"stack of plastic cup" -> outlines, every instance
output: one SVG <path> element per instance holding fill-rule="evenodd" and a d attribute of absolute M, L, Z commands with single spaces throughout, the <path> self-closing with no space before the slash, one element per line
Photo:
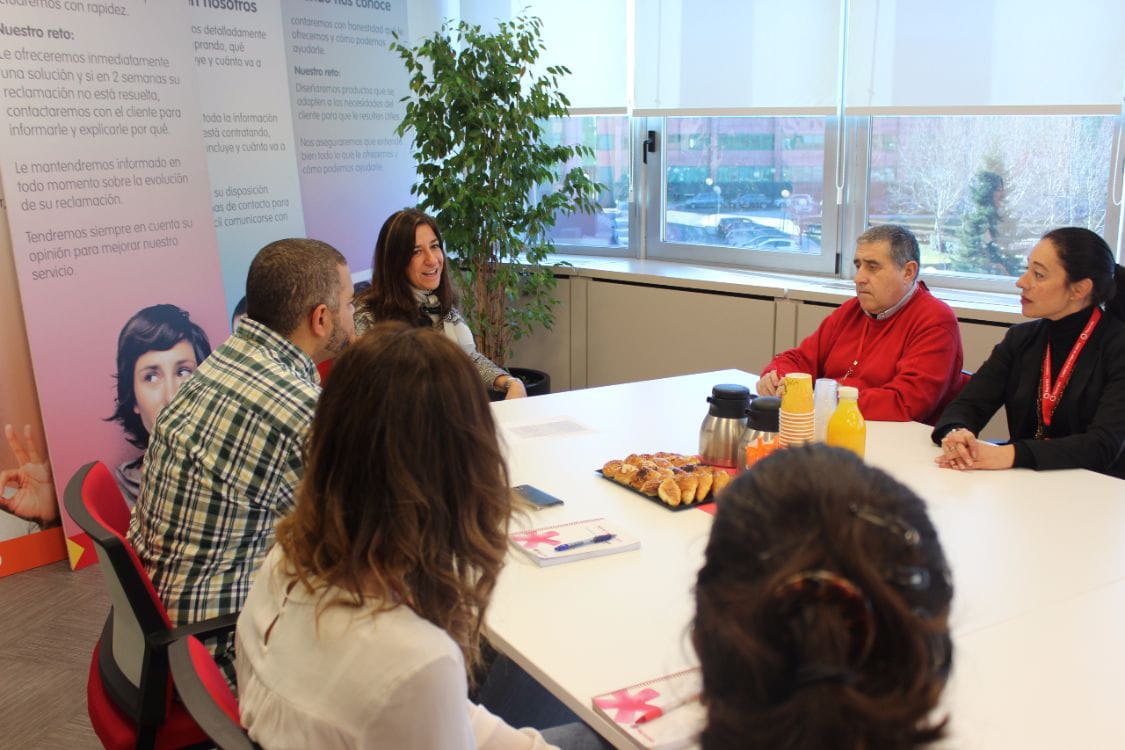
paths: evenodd
<path fill-rule="evenodd" d="M 814 441 L 825 443 L 828 423 L 837 406 L 837 382 L 830 378 L 820 378 L 815 381 L 814 394 Z"/>
<path fill-rule="evenodd" d="M 807 373 L 790 373 L 784 377 L 784 389 L 779 414 L 779 433 L 778 438 L 781 447 L 805 445 L 814 439 L 814 402 L 812 376 Z"/>

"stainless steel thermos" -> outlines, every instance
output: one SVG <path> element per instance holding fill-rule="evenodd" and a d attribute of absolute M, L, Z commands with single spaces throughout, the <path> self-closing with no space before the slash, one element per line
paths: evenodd
<path fill-rule="evenodd" d="M 744 386 L 735 384 L 720 384 L 713 387 L 711 396 L 706 399 L 710 405 L 708 413 L 701 425 L 700 431 L 699 452 L 705 463 L 717 466 L 734 468 L 738 466 L 737 459 L 738 444 L 747 424 L 747 412 L 751 399 L 750 390 Z"/>

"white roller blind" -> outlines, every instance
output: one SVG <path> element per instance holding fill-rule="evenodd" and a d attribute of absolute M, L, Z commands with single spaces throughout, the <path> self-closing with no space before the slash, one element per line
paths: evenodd
<path fill-rule="evenodd" d="M 636 0 L 636 12 L 634 113 L 638 115 L 659 114 L 751 114 L 764 111 L 821 114 L 833 112 L 838 98 L 838 63 L 840 2 L 831 0 Z"/>
<path fill-rule="evenodd" d="M 1120 109 L 1125 67 L 1125 1 L 1110 0 L 851 0 L 847 50 L 846 105 L 850 113 L 905 113 L 943 110 L 985 114 L 1018 107 L 1030 110 L 1116 113 Z"/>
<path fill-rule="evenodd" d="M 625 113 L 627 103 L 626 66 L 627 48 L 626 0 L 571 0 L 550 2 L 546 0 L 462 0 L 461 15 L 464 20 L 494 29 L 496 20 L 511 20 L 525 11 L 543 20 L 542 36 L 545 48 L 541 55 L 539 69 L 554 65 L 565 65 L 572 73 L 561 80 L 562 91 L 569 99 L 572 111 L 583 113 Z"/>

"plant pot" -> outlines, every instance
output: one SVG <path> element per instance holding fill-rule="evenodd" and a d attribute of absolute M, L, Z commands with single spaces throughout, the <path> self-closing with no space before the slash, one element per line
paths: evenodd
<path fill-rule="evenodd" d="M 512 367 L 508 368 L 511 374 L 523 381 L 528 396 L 548 395 L 551 391 L 550 384 L 550 377 L 548 373 L 530 368 Z M 504 400 L 504 392 L 489 388 L 488 393 L 491 401 L 497 401 Z"/>

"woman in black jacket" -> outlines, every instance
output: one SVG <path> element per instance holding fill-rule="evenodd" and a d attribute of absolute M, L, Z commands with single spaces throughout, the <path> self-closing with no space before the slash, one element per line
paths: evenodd
<path fill-rule="evenodd" d="M 1107 242 L 1090 230 L 1070 227 L 1051 230 L 1030 252 L 1027 271 L 1017 280 L 1023 315 L 1039 320 L 1013 326 L 959 395 L 944 411 L 931 436 L 944 450 L 936 460 L 940 466 L 963 470 L 1021 467 L 1037 469 L 1085 468 L 1125 479 L 1125 270 L 1116 264 Z M 975 436 L 1002 404 L 1006 409 L 1010 441 L 1000 446 L 978 440 Z"/>

